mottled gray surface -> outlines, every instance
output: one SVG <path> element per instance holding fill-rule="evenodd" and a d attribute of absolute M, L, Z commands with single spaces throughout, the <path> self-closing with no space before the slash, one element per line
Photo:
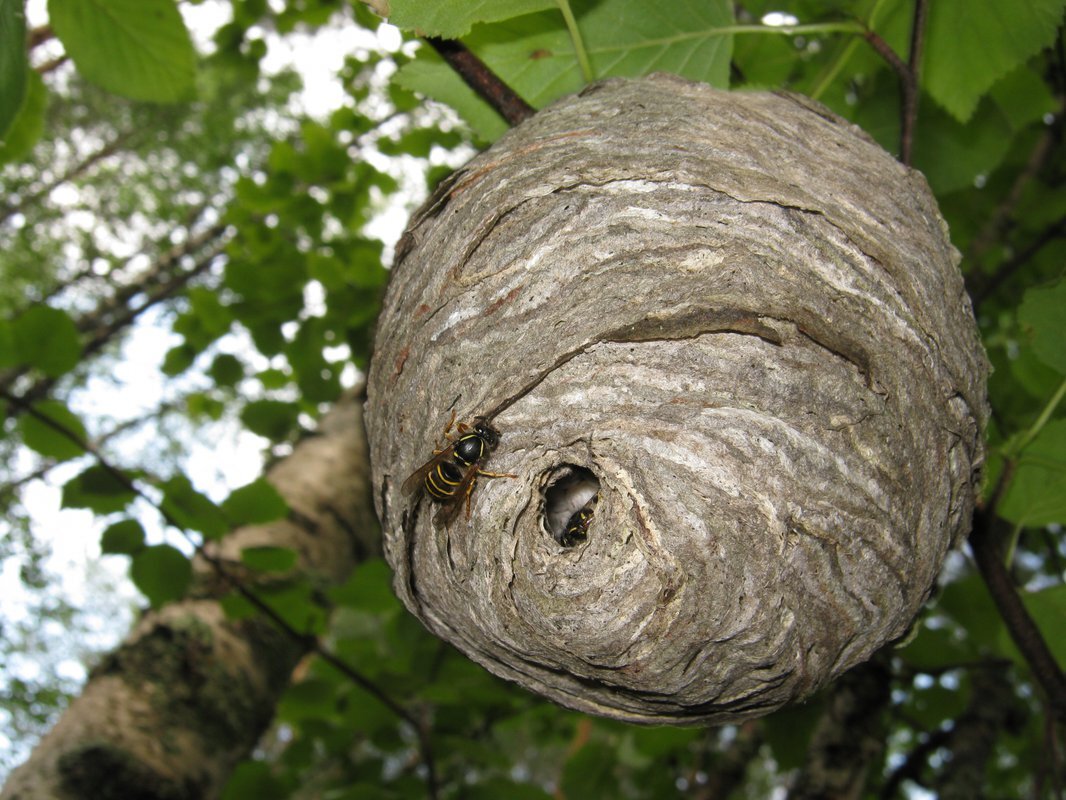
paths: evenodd
<path fill-rule="evenodd" d="M 948 235 L 923 177 L 899 164 L 857 129 L 803 98 L 762 93 L 725 93 L 660 74 L 640 81 L 606 80 L 537 114 L 457 172 L 415 217 L 402 241 L 379 329 L 366 409 L 376 499 L 399 595 L 428 627 L 494 672 L 574 708 L 640 722 L 721 722 L 762 714 L 814 690 L 904 632 L 925 598 L 946 552 L 969 527 L 975 477 L 982 461 L 986 365 Z M 520 476 L 479 481 L 470 517 L 438 530 L 428 500 L 401 496 L 399 486 L 429 455 L 453 408 L 461 421 L 488 414 L 503 436 L 487 468 Z M 601 495 L 585 544 L 565 549 L 543 528 L 543 486 L 563 463 L 589 468 L 600 481 Z"/>

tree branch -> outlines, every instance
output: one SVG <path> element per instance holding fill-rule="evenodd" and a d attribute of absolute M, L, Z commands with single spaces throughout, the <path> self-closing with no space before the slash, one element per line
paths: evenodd
<path fill-rule="evenodd" d="M 427 43 L 434 48 L 468 85 L 512 126 L 519 124 L 533 114 L 535 110 L 493 72 L 481 60 L 459 41 L 426 36 Z"/>
<path fill-rule="evenodd" d="M 922 772 L 926 765 L 931 754 L 941 747 L 945 746 L 951 738 L 951 730 L 943 728 L 931 732 L 916 746 L 909 751 L 904 761 L 890 773 L 879 794 L 880 800 L 891 800 L 896 796 L 903 781 L 910 780 L 919 783 Z"/>
<path fill-rule="evenodd" d="M 1051 712 L 1061 723 L 1066 722 L 1066 678 L 1051 653 L 1039 629 L 1022 602 L 1003 563 L 992 521 L 987 510 L 977 510 L 974 515 L 973 530 L 969 538 L 970 547 L 981 574 L 1014 642 L 1029 665 L 1035 678 L 1046 694 Z"/>
<path fill-rule="evenodd" d="M 27 38 L 27 50 L 31 51 L 45 42 L 50 40 L 56 36 L 51 26 L 46 24 L 35 27 L 28 31 Z"/>
<path fill-rule="evenodd" d="M 917 121 L 920 94 L 919 83 L 920 66 L 923 49 L 925 26 L 928 8 L 928 0 L 916 0 L 912 26 L 908 64 L 908 78 L 903 85 L 901 147 L 901 159 L 906 165 L 911 165 L 914 133 Z"/>
<path fill-rule="evenodd" d="M 1066 98 L 1060 98 L 1054 113 L 1055 122 L 1051 125 L 1046 125 L 1030 153 L 1025 165 L 1015 178 L 1010 189 L 993 211 L 979 232 L 972 239 L 963 257 L 964 262 L 974 264 L 969 271 L 973 272 L 984 254 L 992 245 L 999 241 L 1024 193 L 1031 181 L 1039 176 L 1053 150 L 1060 133 L 1060 123 L 1066 110 Z"/>
<path fill-rule="evenodd" d="M 97 162 L 112 155 L 122 149 L 131 138 L 137 133 L 137 129 L 129 129 L 119 134 L 112 140 L 71 167 L 65 172 L 22 198 L 19 203 L 5 208 L 0 212 L 0 225 L 23 208 L 36 202 L 47 195 L 57 187 L 82 174 Z"/>
<path fill-rule="evenodd" d="M 148 285 L 155 284 L 140 304 L 131 307 L 116 301 L 118 295 L 126 300 L 143 291 L 140 281 L 136 281 L 119 291 L 117 295 L 102 302 L 101 307 L 74 321 L 78 331 L 87 334 L 82 349 L 83 358 L 99 351 L 121 331 L 127 327 L 149 308 L 169 298 L 195 278 L 208 270 L 222 251 L 225 242 L 216 245 L 200 256 L 199 260 L 189 269 L 174 273 L 166 269 L 179 263 L 181 256 L 188 254 L 184 245 L 174 248 L 145 272 L 145 280 Z M 24 388 L 20 394 L 21 400 L 28 404 L 38 401 L 49 393 L 59 379 L 43 375 Z M 0 390 L 10 392 L 16 380 L 28 372 L 23 366 L 0 372 Z M 217 225 L 196 240 L 196 246 L 200 247 L 223 234 L 227 226 Z"/>
<path fill-rule="evenodd" d="M 970 290 L 971 302 L 975 312 L 995 291 L 1027 264 L 1048 244 L 1066 235 L 1066 216 L 1046 227 L 1031 243 L 1011 257 L 1002 262 L 995 271 L 986 277 L 979 272 L 969 271 L 971 286 Z"/>
<path fill-rule="evenodd" d="M 951 753 L 951 759 L 940 768 L 931 787 L 940 800 L 971 800 L 982 797 L 987 784 L 986 773 L 998 739 L 1005 733 L 1017 732 L 1019 717 L 1016 700 L 1007 677 L 1007 664 L 975 671 L 971 676 L 971 693 L 967 708 L 956 720 L 952 727 L 947 745 Z"/>
<path fill-rule="evenodd" d="M 927 12 L 927 0 L 916 0 L 910 43 L 910 50 L 907 63 L 902 59 L 881 36 L 870 28 L 864 34 L 865 39 L 898 75 L 900 83 L 901 117 L 900 148 L 900 161 L 910 167 L 912 159 L 914 135 L 917 119 L 919 94 L 919 72 L 924 40 L 924 31 Z"/>
<path fill-rule="evenodd" d="M 144 415 L 124 420 L 100 436 L 90 441 L 93 449 L 99 449 L 113 439 L 127 431 L 138 427 L 152 421 L 158 421 L 184 404 L 185 398 L 166 402 Z M 62 462 L 47 458 L 37 469 L 0 486 L 0 510 L 4 509 L 21 487 L 35 480 L 43 479 L 48 473 Z"/>

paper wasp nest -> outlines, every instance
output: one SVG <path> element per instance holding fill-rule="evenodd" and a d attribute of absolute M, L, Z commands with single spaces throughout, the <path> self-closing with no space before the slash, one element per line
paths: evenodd
<path fill-rule="evenodd" d="M 948 234 L 924 179 L 893 159 L 862 132 L 807 99 L 768 93 L 726 93 L 663 74 L 638 81 L 605 80 L 538 113 L 454 174 L 413 218 L 398 251 L 369 378 L 367 414 L 376 501 L 399 596 L 431 630 L 495 673 L 572 708 L 633 721 L 668 723 L 723 722 L 759 715 L 809 694 L 903 633 L 926 598 L 945 553 L 968 529 L 983 451 L 986 363 Z M 468 467 L 518 476 L 480 479 L 449 526 L 432 521 L 442 505 L 423 492 L 401 493 L 403 481 L 448 441 L 440 435 L 453 413 L 469 426 L 481 415 L 500 433 L 497 449 Z"/>

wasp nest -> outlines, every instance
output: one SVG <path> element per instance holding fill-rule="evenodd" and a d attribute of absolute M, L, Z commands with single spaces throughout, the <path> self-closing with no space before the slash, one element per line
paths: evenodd
<path fill-rule="evenodd" d="M 804 98 L 768 93 L 727 93 L 659 74 L 640 81 L 603 81 L 536 114 L 453 175 L 414 217 L 398 250 L 368 384 L 367 416 L 376 500 L 399 596 L 429 628 L 490 670 L 572 708 L 632 721 L 664 723 L 724 722 L 759 715 L 809 694 L 904 632 L 927 596 L 946 552 L 968 529 L 983 451 L 985 361 L 948 233 L 922 176 L 898 163 L 858 129 Z M 440 449 L 444 473 L 463 485 L 442 501 L 400 485 Z M 460 422 L 500 434 L 495 450 L 468 439 L 460 462 L 441 434 L 454 413 Z M 480 477 L 466 498 L 466 474 L 479 469 L 518 477 Z"/>

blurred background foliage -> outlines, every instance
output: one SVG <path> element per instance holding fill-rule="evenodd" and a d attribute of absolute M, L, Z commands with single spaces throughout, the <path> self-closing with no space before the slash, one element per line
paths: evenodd
<path fill-rule="evenodd" d="M 494 2 L 391 0 L 391 26 L 359 2 L 344 0 L 50 0 L 47 5 L 0 0 L 0 404 L 5 410 L 1 448 L 0 768 L 18 764 L 139 607 L 182 596 L 191 548 L 161 521 L 154 505 L 176 502 L 206 535 L 284 510 L 258 475 L 263 465 L 284 455 L 367 364 L 380 296 L 403 218 L 447 172 L 508 127 L 418 35 L 458 38 L 535 108 L 600 77 L 669 71 L 722 87 L 805 92 L 860 126 L 893 153 L 901 147 L 901 67 L 911 58 L 914 0 L 677 0 L 666 13 L 652 0 L 500 0 Z M 369 560 L 326 603 L 299 592 L 273 599 L 284 610 L 317 608 L 315 628 L 334 651 L 428 723 L 441 797 L 802 797 L 813 757 L 837 728 L 866 743 L 864 771 L 852 797 L 1064 797 L 1062 730 L 965 552 L 951 557 L 936 597 L 916 623 L 910 639 L 867 668 L 876 692 L 845 679 L 810 702 L 754 722 L 708 730 L 633 727 L 564 711 L 499 681 L 427 634 L 393 597 L 385 563 Z M 1062 0 L 937 0 L 923 20 L 913 163 L 929 180 L 949 225 L 992 364 L 988 512 L 1006 536 L 1009 574 L 1060 664 L 1066 661 L 1063 520 L 1066 516 L 1066 284 L 1066 150 L 1063 139 L 1066 66 Z M 299 666 L 269 735 L 229 781 L 226 798 L 398 798 L 426 796 L 426 766 L 409 729 L 385 706 L 323 661 L 311 658 Z M 97 453 L 156 490 L 158 499 L 133 497 L 99 468 Z M 833 712 L 845 697 L 866 698 L 876 722 L 872 729 Z M 256 569 L 284 569 L 287 553 L 259 553 Z M 336 57 L 325 73 L 307 70 L 328 53 Z"/>

